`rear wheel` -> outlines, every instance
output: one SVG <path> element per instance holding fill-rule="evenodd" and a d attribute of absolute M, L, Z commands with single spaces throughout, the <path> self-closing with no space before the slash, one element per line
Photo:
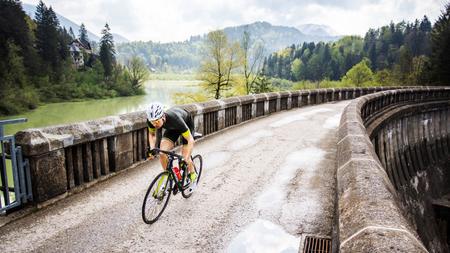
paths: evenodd
<path fill-rule="evenodd" d="M 157 221 L 160 216 L 161 216 L 167 205 L 171 194 L 172 181 L 169 177 L 169 173 L 166 171 L 157 175 L 150 185 L 146 193 L 143 204 L 142 209 L 142 217 L 145 223 L 151 224 Z"/>
<path fill-rule="evenodd" d="M 201 155 L 197 155 L 193 157 L 192 156 L 193 165 L 194 163 L 194 168 L 197 174 L 197 176 L 195 184 L 198 185 L 201 176 L 202 170 L 202 159 Z M 182 191 L 182 196 L 185 198 L 189 198 L 192 194 L 194 192 L 190 191 L 190 187 Z M 185 180 L 189 180 L 188 178 Z"/>

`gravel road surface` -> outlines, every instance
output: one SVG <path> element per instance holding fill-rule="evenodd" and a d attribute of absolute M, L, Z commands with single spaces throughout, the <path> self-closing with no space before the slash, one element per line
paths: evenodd
<path fill-rule="evenodd" d="M 158 161 L 145 162 L 116 176 L 0 228 L 0 252 L 260 252 L 300 252 L 306 235 L 331 237 L 334 208 L 336 135 L 341 113 L 348 102 L 339 102 L 290 110 L 252 121 L 214 135 L 196 144 L 194 152 L 204 155 L 204 171 L 199 185 L 191 198 L 184 200 L 180 194 L 172 196 L 167 208 L 160 219 L 153 225 L 144 224 L 141 217 L 141 206 L 148 184 L 161 169 Z"/>

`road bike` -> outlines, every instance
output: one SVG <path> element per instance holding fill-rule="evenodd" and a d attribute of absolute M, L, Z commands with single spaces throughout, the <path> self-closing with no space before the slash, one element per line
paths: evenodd
<path fill-rule="evenodd" d="M 163 150 L 156 148 L 150 152 L 157 153 L 163 153 L 168 155 L 168 163 L 167 170 L 157 175 L 151 183 L 146 193 L 142 207 L 142 217 L 145 223 L 151 224 L 157 221 L 164 211 L 172 193 L 174 195 L 180 192 L 184 198 L 189 198 L 192 194 L 195 187 L 197 186 L 201 176 L 202 170 L 202 165 L 203 161 L 201 155 L 198 154 L 191 157 L 197 176 L 195 182 L 190 182 L 187 165 L 182 156 L 170 151 Z M 176 167 L 174 161 L 178 161 L 179 167 Z"/>

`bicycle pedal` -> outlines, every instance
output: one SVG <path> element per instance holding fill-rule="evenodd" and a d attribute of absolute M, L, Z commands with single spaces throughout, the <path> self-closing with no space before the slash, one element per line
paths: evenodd
<path fill-rule="evenodd" d="M 176 195 L 178 192 L 178 188 L 176 187 L 174 187 L 172 191 L 173 195 Z"/>

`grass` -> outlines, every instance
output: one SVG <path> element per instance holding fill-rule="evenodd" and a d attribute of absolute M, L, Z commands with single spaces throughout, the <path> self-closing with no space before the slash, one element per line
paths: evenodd
<path fill-rule="evenodd" d="M 12 164 L 11 160 L 7 159 L 6 160 L 6 173 L 8 181 L 7 184 L 10 187 L 14 187 L 14 181 L 12 168 Z M 4 196 L 4 192 L 0 190 L 0 196 L 1 206 L 4 207 L 5 203 Z M 10 192 L 10 202 L 16 201 L 15 200 L 15 194 L 14 192 Z M 0 145 L 0 153 L 1 155 L 3 145 Z M 3 185 L 1 179 L 0 182 L 0 187 L 4 186 Z M 1 156 L 0 158 L 0 163 L 1 161 Z"/>

